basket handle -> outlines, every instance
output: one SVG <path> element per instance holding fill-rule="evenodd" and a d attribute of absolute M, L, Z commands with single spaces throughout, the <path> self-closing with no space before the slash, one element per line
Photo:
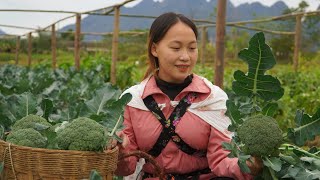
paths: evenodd
<path fill-rule="evenodd" d="M 155 174 L 158 178 L 159 176 L 159 180 L 165 180 L 165 175 L 163 169 L 161 167 L 153 157 L 145 152 L 139 150 L 135 150 L 135 151 L 128 152 L 119 154 L 119 160 L 121 160 L 128 157 L 133 156 L 135 156 L 139 158 L 143 158 L 147 161 L 149 162 L 154 166 L 155 170 Z"/>

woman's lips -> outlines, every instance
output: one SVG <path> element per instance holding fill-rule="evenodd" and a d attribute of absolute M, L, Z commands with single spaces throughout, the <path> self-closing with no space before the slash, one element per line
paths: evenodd
<path fill-rule="evenodd" d="M 176 65 L 176 67 L 177 67 L 179 71 L 184 72 L 188 70 L 189 66 L 190 65 Z"/>

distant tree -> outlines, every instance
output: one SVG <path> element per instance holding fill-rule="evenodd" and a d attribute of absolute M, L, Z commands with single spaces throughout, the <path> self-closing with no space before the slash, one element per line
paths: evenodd
<path fill-rule="evenodd" d="M 319 48 L 320 44 L 320 18 L 317 16 L 310 16 L 302 19 L 303 30 L 302 28 L 301 54 L 304 56 L 311 56 L 315 55 L 315 51 Z M 274 50 L 276 56 L 278 60 L 282 60 L 287 61 L 293 58 L 292 57 L 294 42 L 294 37 L 285 35 L 279 35 L 281 36 L 276 36 L 272 38 L 271 42 L 271 46 Z M 295 31 L 296 18 L 290 18 L 292 19 L 287 19 L 277 24 L 277 29 L 280 31 Z M 306 1 L 302 0 L 297 8 L 290 8 L 285 10 L 282 14 L 288 14 L 302 12 L 306 12 L 306 10 L 309 6 Z"/>
<path fill-rule="evenodd" d="M 46 52 L 51 51 L 51 32 L 39 31 L 37 32 L 38 36 L 37 37 L 33 37 L 32 44 L 32 48 L 34 52 L 41 53 L 48 53 Z"/>
<path fill-rule="evenodd" d="M 75 35 L 74 30 L 72 29 L 68 29 L 66 32 L 60 33 L 60 39 L 68 41 L 74 41 Z M 80 40 L 83 40 L 84 39 L 84 35 L 81 35 L 80 38 Z"/>
<path fill-rule="evenodd" d="M 226 56 L 230 57 L 232 59 L 237 59 L 238 54 L 239 50 L 243 49 L 243 48 L 247 47 L 248 40 L 250 37 L 248 31 L 242 30 L 240 30 L 236 28 L 231 28 L 230 33 L 227 33 L 226 40 Z"/>

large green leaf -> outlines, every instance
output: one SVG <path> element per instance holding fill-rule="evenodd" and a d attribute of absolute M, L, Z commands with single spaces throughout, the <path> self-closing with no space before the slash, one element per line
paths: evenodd
<path fill-rule="evenodd" d="M 263 160 L 263 164 L 268 167 L 272 168 L 273 170 L 278 172 L 279 171 L 281 170 L 281 165 L 282 167 L 281 161 L 279 157 L 265 157 Z"/>
<path fill-rule="evenodd" d="M 110 104 L 107 109 L 107 119 L 103 120 L 113 128 L 111 129 L 120 129 L 118 128 L 122 125 L 121 121 L 124 119 L 122 118 L 124 110 L 126 104 L 131 100 L 132 96 L 131 94 L 127 93 L 123 95 L 122 96 L 119 100 L 118 100 Z"/>
<path fill-rule="evenodd" d="M 109 84 L 106 85 L 106 86 L 96 91 L 95 96 L 90 100 L 85 102 L 85 103 L 87 107 L 90 112 L 95 114 L 98 115 L 103 112 L 105 112 L 105 107 L 107 102 L 111 100 L 115 101 L 117 99 L 120 92 L 113 87 Z"/>
<path fill-rule="evenodd" d="M 232 85 L 232 88 L 238 96 L 245 96 L 252 97 L 257 96 L 265 100 L 279 100 L 283 95 L 285 89 L 281 88 L 279 80 L 269 75 L 265 75 L 266 71 L 274 66 L 276 62 L 272 52 L 269 46 L 265 43 L 265 39 L 264 34 L 261 32 L 254 35 L 249 42 L 249 48 L 244 49 L 239 52 L 239 57 L 243 60 L 248 63 L 248 73 L 246 74 L 239 70 L 234 73 L 235 80 Z"/>
<path fill-rule="evenodd" d="M 29 92 L 26 92 L 19 95 L 15 95 L 16 101 L 16 102 L 11 109 L 12 112 L 16 112 L 16 118 L 19 119 L 26 116 L 30 114 L 35 114 L 37 111 L 37 99 L 33 94 Z"/>
<path fill-rule="evenodd" d="M 288 131 L 288 138 L 294 142 L 295 144 L 299 146 L 303 146 L 307 140 L 312 140 L 314 139 L 316 135 L 320 135 L 320 107 L 315 114 L 312 117 L 300 110 L 297 111 L 296 118 L 295 117 L 296 128 L 289 128 Z"/>

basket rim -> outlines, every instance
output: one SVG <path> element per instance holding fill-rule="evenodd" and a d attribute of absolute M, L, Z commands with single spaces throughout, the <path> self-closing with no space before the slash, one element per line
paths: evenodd
<path fill-rule="evenodd" d="M 112 149 L 107 149 L 103 151 L 87 151 L 71 150 L 67 150 L 53 149 L 39 148 L 24 146 L 18 145 L 11 143 L 5 141 L 0 139 L 0 147 L 10 147 L 15 149 L 28 150 L 36 152 L 43 152 L 60 153 L 78 154 L 109 154 L 116 153 L 114 152 L 119 151 L 119 149 L 116 145 L 116 147 Z"/>

